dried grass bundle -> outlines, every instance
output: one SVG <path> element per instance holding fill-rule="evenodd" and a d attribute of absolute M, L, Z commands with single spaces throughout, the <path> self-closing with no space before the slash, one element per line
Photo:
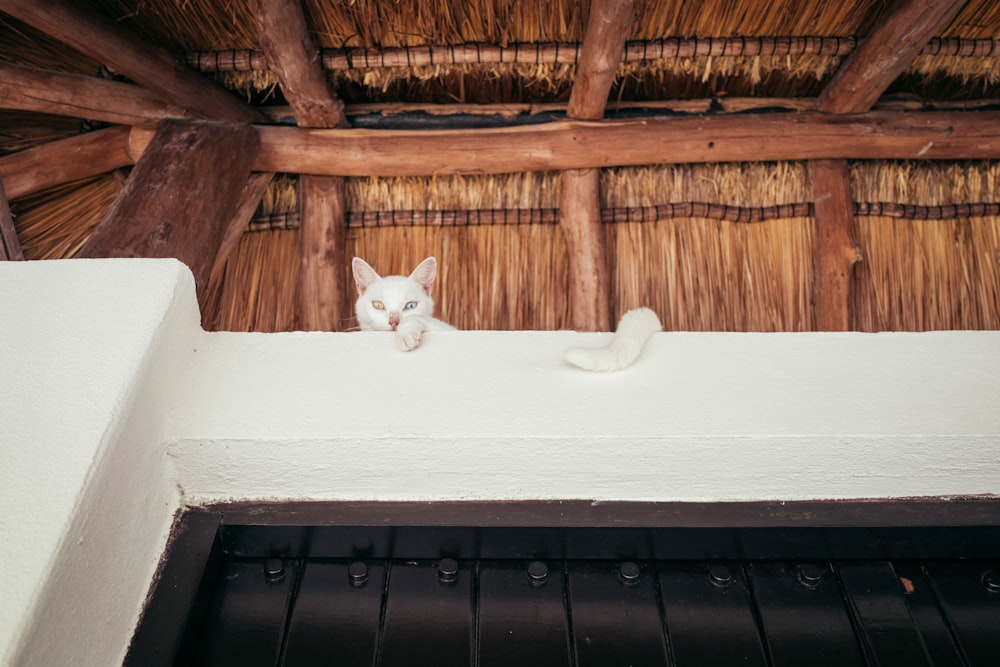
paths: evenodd
<path fill-rule="evenodd" d="M 60 259 L 73 257 L 87 240 L 94 229 L 118 194 L 120 187 L 117 179 L 110 174 L 101 177 L 70 183 L 55 189 L 20 199 L 11 205 L 15 218 L 15 226 L 26 259 Z"/>
<path fill-rule="evenodd" d="M 0 110 L 0 155 L 27 149 L 49 142 L 74 136 L 80 133 L 81 123 L 78 119 L 19 111 Z"/>
<path fill-rule="evenodd" d="M 810 328 L 811 266 L 812 229 L 807 219 L 778 220 L 749 225 L 695 218 L 658 221 L 652 224 L 616 224 L 605 227 L 611 266 L 614 311 L 618 314 L 641 305 L 649 305 L 659 312 L 666 328 L 677 330 L 724 330 L 785 331 L 804 330 Z M 604 206 L 646 206 L 667 201 L 706 201 L 753 207 L 786 204 L 810 199 L 807 164 L 801 163 L 694 165 L 608 170 L 603 177 Z"/>
<path fill-rule="evenodd" d="M 101 65 L 93 59 L 67 46 L 61 42 L 19 21 L 0 14 L 0 59 L 24 66 L 83 74 L 97 74 Z"/>
<path fill-rule="evenodd" d="M 218 284 L 209 287 L 205 304 L 201 304 L 203 325 L 208 330 L 274 332 L 294 330 L 295 326 L 296 297 L 299 259 L 299 235 L 297 231 L 276 230 L 243 235 L 237 248 L 226 264 Z"/>
<path fill-rule="evenodd" d="M 1000 217 L 951 220 L 905 221 L 883 217 L 858 218 L 858 234 L 864 257 L 858 265 L 855 313 L 856 329 L 866 330 L 1000 329 Z M 1000 164 L 983 162 L 955 163 L 916 163 L 860 162 L 852 165 L 852 178 L 858 196 L 877 201 L 904 201 L 926 205 L 940 205 L 973 201 L 996 201 L 1000 193 Z"/>

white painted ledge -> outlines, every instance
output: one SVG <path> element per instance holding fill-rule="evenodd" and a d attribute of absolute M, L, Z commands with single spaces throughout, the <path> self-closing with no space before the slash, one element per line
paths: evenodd
<path fill-rule="evenodd" d="M 595 374 L 569 367 L 561 360 L 564 348 L 581 342 L 599 344 L 605 335 L 564 332 L 431 332 L 422 348 L 408 354 L 394 350 L 388 333 L 211 334 L 203 336 L 176 401 L 170 450 L 187 498 L 198 503 L 238 499 L 421 500 L 480 499 L 570 499 L 680 501 L 894 497 L 1000 493 L 1000 334 L 989 332 L 906 334 L 658 334 L 635 365 L 617 374 Z"/>
<path fill-rule="evenodd" d="M 0 559 L 9 574 L 0 584 L 0 656 L 6 665 L 114 664 L 122 659 L 175 510 L 183 505 L 232 499 L 363 500 L 560 499 L 690 501 L 1000 495 L 1000 332 L 943 332 L 920 334 L 658 334 L 634 367 L 613 375 L 592 374 L 565 366 L 561 351 L 570 344 L 599 344 L 605 335 L 564 332 L 433 332 L 415 353 L 398 353 L 384 333 L 207 334 L 200 330 L 191 274 L 171 259 L 0 263 Z"/>

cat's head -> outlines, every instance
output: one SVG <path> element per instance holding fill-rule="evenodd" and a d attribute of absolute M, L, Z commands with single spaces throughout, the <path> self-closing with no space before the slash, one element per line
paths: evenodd
<path fill-rule="evenodd" d="M 436 278 L 437 266 L 435 257 L 428 257 L 419 264 L 408 277 L 398 275 L 382 277 L 363 259 L 355 257 L 352 262 L 352 269 L 358 293 L 356 312 L 361 330 L 395 331 L 401 320 L 414 315 L 433 317 L 434 304 L 430 295 Z"/>

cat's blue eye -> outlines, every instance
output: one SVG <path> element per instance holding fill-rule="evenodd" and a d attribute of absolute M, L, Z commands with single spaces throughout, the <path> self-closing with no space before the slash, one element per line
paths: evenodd
<path fill-rule="evenodd" d="M 373 302 L 372 300 L 372 307 L 373 307 L 377 310 L 385 310 L 385 307 L 383 302 L 378 300 L 374 300 Z"/>
<path fill-rule="evenodd" d="M 410 310 L 416 308 L 418 304 L 417 301 L 410 301 L 405 304 L 404 309 L 405 310 Z"/>

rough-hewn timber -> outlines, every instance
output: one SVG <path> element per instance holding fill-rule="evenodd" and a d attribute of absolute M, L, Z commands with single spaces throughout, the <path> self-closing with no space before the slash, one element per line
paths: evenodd
<path fill-rule="evenodd" d="M 78 255 L 84 257 L 177 257 L 192 269 L 198 289 L 204 289 L 226 234 L 227 226 L 238 206 L 259 145 L 253 126 L 215 121 L 185 121 L 165 120 L 160 126 L 147 151 L 137 163 L 119 195 Z"/>

